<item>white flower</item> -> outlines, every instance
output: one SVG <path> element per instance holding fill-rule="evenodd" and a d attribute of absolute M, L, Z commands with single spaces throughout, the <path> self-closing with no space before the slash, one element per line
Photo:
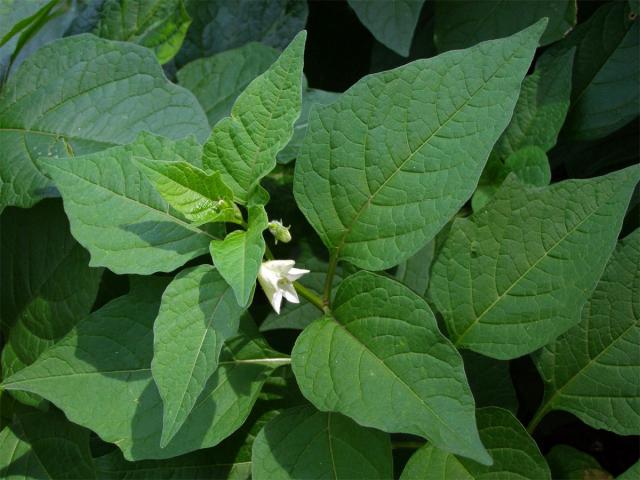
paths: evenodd
<path fill-rule="evenodd" d="M 299 303 L 299 299 L 296 291 L 292 283 L 297 280 L 305 274 L 309 273 L 310 270 L 294 268 L 295 260 L 272 260 L 263 262 L 258 273 L 258 280 L 271 304 L 275 311 L 279 314 L 283 297 L 290 302 Z"/>

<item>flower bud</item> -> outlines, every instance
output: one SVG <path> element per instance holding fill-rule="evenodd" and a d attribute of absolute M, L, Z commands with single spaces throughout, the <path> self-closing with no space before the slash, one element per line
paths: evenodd
<path fill-rule="evenodd" d="M 290 227 L 285 227 L 282 223 L 282 221 L 273 220 L 268 223 L 268 227 L 269 231 L 274 237 L 277 245 L 278 240 L 279 241 L 286 243 L 290 242 L 292 238 L 289 231 Z"/>

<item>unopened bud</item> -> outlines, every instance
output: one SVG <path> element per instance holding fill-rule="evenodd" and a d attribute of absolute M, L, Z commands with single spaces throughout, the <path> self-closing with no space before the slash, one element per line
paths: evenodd
<path fill-rule="evenodd" d="M 290 242 L 292 238 L 289 231 L 290 227 L 285 227 L 281 221 L 274 220 L 269 222 L 268 227 L 270 233 L 275 237 L 276 243 L 279 241 L 286 243 Z"/>

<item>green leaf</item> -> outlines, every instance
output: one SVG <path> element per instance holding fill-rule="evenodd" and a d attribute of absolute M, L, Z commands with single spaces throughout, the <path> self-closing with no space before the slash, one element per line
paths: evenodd
<path fill-rule="evenodd" d="M 501 158 L 506 158 L 525 146 L 534 145 L 547 152 L 555 145 L 569 108 L 571 89 L 572 66 L 575 50 L 569 49 L 561 55 L 555 56 L 543 54 L 537 62 L 535 71 L 524 79 L 520 95 L 510 123 L 494 147 L 494 153 Z"/>
<path fill-rule="evenodd" d="M 186 5 L 193 22 L 187 34 L 184 45 L 177 58 L 179 65 L 183 65 L 192 60 L 239 47 L 251 42 L 256 41 L 280 50 L 284 49 L 300 30 L 304 29 L 307 21 L 308 9 L 306 0 L 236 0 L 231 2 L 227 0 L 210 0 L 206 2 L 198 0 L 187 0 Z"/>
<path fill-rule="evenodd" d="M 88 268 L 89 255 L 72 237 L 60 202 L 49 200 L 27 210 L 12 208 L 6 209 L 0 218 L 0 282 L 1 326 L 7 342 L 2 352 L 2 373 L 5 378 L 35 361 L 41 353 L 65 335 L 82 319 L 89 313 L 96 297 L 103 269 Z M 21 393 L 11 392 L 22 402 L 35 406 L 41 404 L 41 399 Z"/>
<path fill-rule="evenodd" d="M 298 338 L 292 353 L 292 366 L 302 393 L 321 411 L 335 411 L 347 415 L 361 425 L 377 428 L 384 431 L 417 434 L 430 440 L 433 444 L 484 463 L 491 463 L 476 431 L 474 401 L 465 376 L 461 357 L 451 344 L 438 330 L 435 318 L 425 301 L 406 287 L 390 279 L 367 272 L 358 272 L 340 283 L 333 305 L 333 312 L 308 326 Z"/>
<path fill-rule="evenodd" d="M 161 294 L 167 283 L 163 278 L 145 277 L 134 282 L 131 293 L 112 301 L 79 323 L 71 333 L 44 353 L 34 364 L 4 381 L 1 387 L 6 390 L 22 390 L 38 394 L 55 404 L 73 422 L 93 430 L 105 441 L 115 443 L 129 460 L 170 458 L 191 451 L 216 445 L 242 425 L 249 413 L 268 374 L 277 366 L 289 360 L 278 357 L 253 330 L 227 342 L 215 374 L 211 377 L 182 428 L 165 449 L 160 448 L 162 425 L 162 401 L 152 377 L 150 366 L 153 354 L 153 324 L 158 312 Z"/>
<path fill-rule="evenodd" d="M 58 40 L 44 46 L 26 60 L 9 79 L 0 96 L 0 144 L 4 145 L 0 153 L 0 206 L 13 205 L 29 207 L 44 197 L 54 195 L 51 182 L 41 171 L 41 156 L 55 161 L 58 157 L 81 155 L 132 142 L 141 130 L 175 139 L 193 134 L 203 141 L 210 131 L 204 113 L 191 93 L 167 81 L 153 54 L 143 47 L 100 39 L 90 35 L 79 35 Z"/>
<path fill-rule="evenodd" d="M 478 426 L 481 439 L 493 459 L 493 465 L 485 466 L 453 455 L 441 450 L 434 445 L 428 444 L 418 450 L 410 459 L 399 480 L 431 480 L 448 478 L 460 480 L 499 478 L 520 478 L 542 480 L 551 480 L 549 469 L 535 442 L 515 417 L 506 410 L 494 407 L 478 409 Z"/>
<path fill-rule="evenodd" d="M 415 29 L 425 0 L 348 0 L 349 4 L 361 21 L 378 41 L 404 57 L 408 56 Z"/>
<path fill-rule="evenodd" d="M 477 212 L 489 202 L 502 183 L 510 173 L 514 173 L 524 184 L 535 186 L 544 186 L 549 185 L 551 178 L 551 171 L 548 158 L 543 150 L 536 146 L 525 146 L 507 157 L 503 164 L 493 153 L 480 179 L 477 190 L 472 198 L 472 209 Z"/>
<path fill-rule="evenodd" d="M 0 361 L 2 378 L 7 378 L 26 367 L 29 365 L 20 359 L 17 354 L 11 343 L 7 342 L 3 347 L 0 356 Z M 23 404 L 45 411 L 47 410 L 48 404 L 45 400 L 38 396 L 27 392 L 10 391 L 9 394 L 16 400 Z"/>
<path fill-rule="evenodd" d="M 399 264 L 394 275 L 396 279 L 422 297 L 426 292 L 430 275 L 430 269 L 435 253 L 435 241 L 431 241 L 411 257 Z"/>
<path fill-rule="evenodd" d="M 630 20 L 628 6 L 623 2 L 611 2 L 603 5 L 586 21 L 582 23 L 563 41 L 551 48 L 550 55 L 560 55 L 572 48 L 576 48 L 575 61 L 573 71 L 571 106 L 562 135 L 567 138 L 577 140 L 589 140 L 603 137 L 613 132 L 633 120 L 640 112 L 640 94 L 638 88 L 640 81 L 640 57 L 638 19 Z"/>
<path fill-rule="evenodd" d="M 208 173 L 184 161 L 176 162 L 159 161 L 152 159 L 138 158 L 134 157 L 134 161 L 166 202 L 191 221 L 197 224 L 202 224 L 210 222 L 227 222 L 242 223 L 242 215 L 238 208 L 233 201 L 233 192 L 222 180 L 219 172 Z"/>
<path fill-rule="evenodd" d="M 513 385 L 508 362 L 497 360 L 477 354 L 464 349 L 461 353 L 464 363 L 465 370 L 474 399 L 478 408 L 493 406 L 500 407 L 505 409 L 516 415 L 518 408 L 518 399 Z"/>
<path fill-rule="evenodd" d="M 284 148 L 291 138 L 294 124 L 300 113 L 303 58 L 306 32 L 301 32 L 267 71 L 252 81 L 237 99 L 232 108 L 230 117 L 225 118 L 216 124 L 204 148 L 203 159 L 204 166 L 212 170 L 221 172 L 223 179 L 233 190 L 237 200 L 246 204 L 255 187 L 259 185 L 259 181 L 275 167 L 277 153 Z"/>
<path fill-rule="evenodd" d="M 338 257 L 364 269 L 381 270 L 395 265 L 414 254 L 431 239 L 471 196 L 491 148 L 510 120 L 522 80 L 530 63 L 544 25 L 543 21 L 512 37 L 482 44 L 465 51 L 450 52 L 432 59 L 420 60 L 396 69 L 365 77 L 332 104 L 312 111 L 307 134 L 296 167 L 294 191 L 298 205 L 324 242 Z"/>
<path fill-rule="evenodd" d="M 569 411 L 594 428 L 610 430 L 621 435 L 640 435 L 640 399 L 637 379 L 640 372 L 640 352 L 637 347 L 640 338 L 640 228 L 636 230 L 619 243 L 598 285 L 582 311 L 581 322 L 552 343 L 544 347 L 534 358 L 545 383 L 545 395 L 541 412 L 555 409 Z M 586 260 L 593 261 L 593 255 Z"/>
<path fill-rule="evenodd" d="M 132 2 L 125 0 L 106 0 L 101 6 L 100 19 L 93 32 L 97 36 L 112 40 L 120 40 L 139 44 L 152 50 L 158 59 L 159 63 L 164 64 L 173 58 L 179 51 L 191 22 L 182 0 L 148 0 L 141 2 Z"/>
<path fill-rule="evenodd" d="M 576 0 L 520 0 L 516 2 L 497 0 L 459 0 L 455 1 L 435 0 L 435 16 L 436 20 L 434 38 L 439 51 L 444 51 L 469 47 L 479 42 L 510 35 L 545 17 L 549 19 L 549 23 L 540 40 L 540 45 L 546 45 L 561 39 L 575 26 L 577 9 Z"/>
<path fill-rule="evenodd" d="M 0 0 L 0 47 L 6 44 L 11 39 L 35 20 L 40 15 L 42 11 L 50 10 L 52 6 L 56 4 L 58 0 L 32 0 L 26 2 L 22 0 Z"/>
<path fill-rule="evenodd" d="M 235 294 L 238 304 L 244 307 L 248 305 L 252 297 L 257 277 L 265 251 L 266 246 L 262 233 L 267 227 L 268 219 L 265 211 L 262 206 L 249 207 L 249 218 L 247 231 L 237 230 L 227 235 L 224 240 L 213 240 L 210 245 L 210 252 L 214 263 L 220 274 L 232 288 Z"/>
<path fill-rule="evenodd" d="M 585 180 L 569 180 L 546 187 L 527 187 L 511 177 L 506 180 L 492 202 L 469 218 L 455 220 L 451 230 L 433 266 L 429 292 L 430 298 L 444 319 L 451 337 L 456 345 L 498 359 L 516 358 L 540 348 L 579 322 L 581 310 L 595 286 L 614 247 L 631 194 L 640 176 L 640 168 L 631 167 L 606 176 Z"/>
<path fill-rule="evenodd" d="M 28 480 L 53 479 L 67 480 L 96 478 L 95 468 L 89 447 L 89 431 L 67 421 L 62 414 L 54 411 L 46 413 L 39 412 L 16 415 L 12 424 L 4 428 L 0 433 L 0 478 Z"/>
<path fill-rule="evenodd" d="M 207 382 L 218 366 L 218 361 L 224 342 L 237 333 L 240 318 L 244 310 L 239 308 L 231 289 L 217 271 L 209 264 L 181 271 L 169 285 L 163 295 L 159 313 L 154 325 L 154 354 L 150 369 L 163 401 L 163 428 L 160 447 L 165 447 L 179 430 L 194 407 Z"/>
<path fill-rule="evenodd" d="M 205 111 L 210 125 L 214 125 L 223 118 L 230 115 L 232 106 L 236 99 L 252 80 L 267 70 L 278 58 L 278 51 L 261 43 L 251 42 L 241 47 L 221 52 L 210 57 L 198 59 L 186 65 L 177 72 L 178 83 L 192 92 L 196 97 Z"/>
<path fill-rule="evenodd" d="M 289 163 L 297 157 L 307 131 L 309 120 L 309 116 L 312 106 L 317 104 L 326 105 L 335 101 L 341 94 L 317 89 L 306 89 L 303 93 L 302 100 L 302 104 L 300 116 L 297 120 L 294 126 L 294 130 L 292 138 L 283 150 L 279 152 L 277 159 L 278 163 L 283 164 Z"/>
<path fill-rule="evenodd" d="M 108 149 L 98 153 L 65 159 L 53 159 L 43 160 L 43 166 L 61 192 L 73 235 L 91 254 L 91 266 L 107 266 L 116 273 L 133 273 L 148 274 L 159 271 L 171 271 L 181 266 L 188 260 L 206 252 L 209 243 L 215 236 L 190 224 L 173 210 L 136 167 L 133 158 L 144 158 L 156 161 L 191 161 L 200 158 L 200 146 L 192 139 L 175 142 L 148 134 L 141 134 L 133 144 Z"/>
<path fill-rule="evenodd" d="M 614 478 L 603 469 L 596 459 L 589 455 L 570 446 L 561 444 L 553 447 L 546 456 L 553 478 L 568 480 L 582 480 L 586 479 L 601 480 L 611 480 Z"/>
<path fill-rule="evenodd" d="M 632 480 L 637 479 L 640 474 L 640 460 L 635 463 L 629 468 L 627 470 L 617 477 L 617 480 Z"/>
<path fill-rule="evenodd" d="M 258 435 L 253 445 L 252 462 L 252 479 L 257 480 L 272 480 L 301 478 L 361 479 L 393 479 L 391 447 L 389 435 L 373 429 L 362 427 L 348 418 L 336 413 L 326 413 L 320 412 L 309 406 L 301 406 L 285 411 L 268 423 Z"/>

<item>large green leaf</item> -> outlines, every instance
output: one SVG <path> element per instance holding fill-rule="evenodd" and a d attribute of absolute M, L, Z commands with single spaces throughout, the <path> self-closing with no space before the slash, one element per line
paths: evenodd
<path fill-rule="evenodd" d="M 240 318 L 244 310 L 238 306 L 232 290 L 216 270 L 209 264 L 184 270 L 172 281 L 164 292 L 158 316 L 154 324 L 154 354 L 150 369 L 163 401 L 163 431 L 160 446 L 165 447 L 184 423 L 211 376 L 217 368 L 219 356 L 225 341 L 237 333 Z"/>
<path fill-rule="evenodd" d="M 576 57 L 574 66 L 571 105 L 563 135 L 572 139 L 586 140 L 604 137 L 628 123 L 640 113 L 640 95 L 638 87 L 640 83 L 640 36 L 637 18 L 630 21 L 628 6 L 623 2 L 610 2 L 601 6 L 588 20 L 581 24 L 563 41 L 554 46 L 549 53 L 553 55 L 561 55 L 569 49 L 576 48 Z"/>
<path fill-rule="evenodd" d="M 262 232 L 267 228 L 268 220 L 265 210 L 262 206 L 249 207 L 249 217 L 247 230 L 237 230 L 227 235 L 224 240 L 213 240 L 210 245 L 210 252 L 214 263 L 220 274 L 232 288 L 235 294 L 238 304 L 244 307 L 248 305 L 253 294 L 257 276 L 262 262 L 266 246 Z"/>
<path fill-rule="evenodd" d="M 253 80 L 269 68 L 278 58 L 278 51 L 261 43 L 251 42 L 241 47 L 221 52 L 209 57 L 195 60 L 177 71 L 178 82 L 194 94 L 204 109 L 211 126 L 230 114 L 232 106 L 238 96 L 249 84 Z"/>
<path fill-rule="evenodd" d="M 442 448 L 488 464 L 490 460 L 479 439 L 475 423 L 474 401 L 465 376 L 462 360 L 458 352 L 438 330 L 435 318 L 425 301 L 406 287 L 388 278 L 367 272 L 358 272 L 340 283 L 333 305 L 333 312 L 308 326 L 297 340 L 292 353 L 292 366 L 302 393 L 321 411 L 335 411 L 345 414 L 360 424 L 391 432 L 402 432 L 423 436 Z"/>
<path fill-rule="evenodd" d="M 275 167 L 277 153 L 284 148 L 291 138 L 294 124 L 300 113 L 303 58 L 306 32 L 301 32 L 270 68 L 250 83 L 233 105 L 230 117 L 225 118 L 216 124 L 204 148 L 203 161 L 205 167 L 221 172 L 223 179 L 232 189 L 238 201 L 246 203 L 261 179 Z"/>
<path fill-rule="evenodd" d="M 640 374 L 640 286 L 640 228 L 619 243 L 596 289 L 582 311 L 582 321 L 555 341 L 542 349 L 535 357 L 537 366 L 545 382 L 545 395 L 541 412 L 556 409 L 569 411 L 591 426 L 613 431 L 621 435 L 640 434 L 640 388 L 637 380 Z"/>
<path fill-rule="evenodd" d="M 595 286 L 614 247 L 631 194 L 640 176 L 640 168 L 632 167 L 605 176 L 586 180 L 569 180 L 546 187 L 528 187 L 509 176 L 490 204 L 470 217 L 456 219 L 449 235 L 433 266 L 429 294 L 436 307 L 443 316 L 451 337 L 456 345 L 497 359 L 510 359 L 529 353 L 548 343 L 579 322 L 581 310 Z"/>
<path fill-rule="evenodd" d="M 28 210 L 13 208 L 6 209 L 0 218 L 0 302 L 0 323 L 7 342 L 2 353 L 2 373 L 5 378 L 35 361 L 41 353 L 69 332 L 75 324 L 88 314 L 95 300 L 103 269 L 88 268 L 89 254 L 72 238 L 60 201 L 48 200 Z M 39 399 L 16 393 L 15 397 L 32 405 L 39 404 Z"/>
<path fill-rule="evenodd" d="M 352 480 L 389 479 L 393 478 L 391 447 L 389 435 L 373 429 L 362 427 L 348 418 L 336 413 L 322 413 L 309 406 L 301 406 L 285 411 L 265 425 L 253 444 L 252 463 L 252 479 L 257 480 L 272 480 L 306 478 L 326 478 Z"/>
<path fill-rule="evenodd" d="M 233 192 L 222 180 L 219 172 L 208 173 L 186 162 L 160 162 L 155 159 L 137 158 L 133 160 L 160 194 L 169 204 L 189 220 L 197 224 L 202 224 L 210 222 L 227 222 L 242 223 L 242 215 L 238 208 L 233 201 Z"/>
<path fill-rule="evenodd" d="M 204 113 L 191 93 L 167 81 L 154 55 L 145 48 L 128 43 L 114 42 L 87 35 L 81 35 L 61 39 L 44 46 L 26 60 L 10 78 L 0 96 L 0 143 L 3 147 L 0 153 L 0 206 L 13 205 L 28 207 L 45 197 L 53 195 L 51 182 L 41 171 L 40 157 L 52 159 L 90 153 L 112 146 L 132 142 L 141 130 L 176 139 L 193 134 L 203 141 L 210 131 Z"/>
<path fill-rule="evenodd" d="M 425 480 L 446 479 L 467 480 L 496 478 L 550 480 L 551 476 L 547 465 L 535 442 L 515 417 L 509 412 L 500 408 L 489 407 L 478 410 L 478 425 L 481 439 L 493 459 L 493 465 L 485 466 L 453 455 L 441 450 L 434 445 L 428 444 L 417 451 L 410 459 L 399 480 Z"/>
<path fill-rule="evenodd" d="M 471 195 L 493 145 L 509 122 L 522 79 L 527 71 L 545 23 L 541 22 L 509 38 L 484 43 L 467 50 L 451 52 L 432 59 L 420 60 L 399 68 L 365 77 L 332 104 L 311 112 L 308 130 L 296 167 L 294 190 L 298 205 L 328 247 L 339 257 L 365 269 L 380 270 L 397 264 L 415 253 L 435 235 Z"/>
<path fill-rule="evenodd" d="M 501 158 L 505 158 L 526 146 L 534 145 L 546 152 L 555 145 L 569 108 L 571 89 L 572 66 L 575 50 L 570 48 L 560 56 L 542 55 L 537 62 L 535 71 L 524 79 L 520 95 L 510 123 L 496 144 L 493 153 Z"/>
<path fill-rule="evenodd" d="M 124 0 L 105 0 L 100 9 L 100 19 L 93 31 L 94 35 L 112 40 L 120 40 L 136 43 L 153 50 L 160 63 L 164 64 L 173 58 L 181 47 L 191 22 L 184 5 L 183 0 L 147 0 L 140 2 Z"/>
<path fill-rule="evenodd" d="M 157 161 L 193 161 L 200 158 L 200 146 L 192 139 L 175 142 L 148 134 L 141 134 L 135 143 L 105 150 L 94 154 L 66 159 L 49 159 L 42 162 L 48 174 L 52 177 L 63 197 L 65 210 L 70 220 L 73 236 L 91 252 L 91 266 L 105 266 L 117 273 L 134 273 L 147 274 L 159 271 L 171 271 L 179 267 L 188 260 L 206 252 L 214 236 L 188 223 L 181 215 L 170 209 L 167 203 L 138 169 L 133 161 L 134 156 Z"/>
<path fill-rule="evenodd" d="M 575 26 L 577 9 L 576 0 L 521 0 L 515 1 L 493 0 L 458 0 L 454 1 L 436 0 L 435 7 L 435 27 L 434 38 L 439 51 L 444 51 L 469 47 L 479 42 L 510 35 L 545 17 L 549 19 L 548 26 L 539 41 L 542 46 L 563 38 Z"/>
<path fill-rule="evenodd" d="M 611 480 L 614 478 L 605 471 L 595 458 L 568 445 L 559 444 L 553 447 L 546 456 L 552 475 L 553 479 L 572 480 L 583 480 L 587 479 L 600 480 Z"/>
<path fill-rule="evenodd" d="M 392 50 L 405 57 L 409 55 L 413 35 L 425 0 L 347 0 L 360 20 L 370 31 L 377 40 Z"/>
<path fill-rule="evenodd" d="M 307 20 L 308 9 L 306 0 L 210 0 L 205 2 L 200 0 L 186 0 L 187 11 L 193 20 L 183 47 L 177 58 L 178 63 L 182 65 L 197 58 L 207 56 L 242 46 L 252 41 L 256 41 L 280 50 L 285 48 L 298 32 L 304 28 Z"/>
<path fill-rule="evenodd" d="M 51 411 L 47 413 L 26 413 L 15 416 L 12 424 L 4 428 L 0 433 L 0 478 L 7 479 L 33 480 L 50 479 L 70 480 L 83 479 L 87 480 L 96 478 L 95 468 L 89 447 L 89 431 L 70 423 L 59 412 Z"/>
<path fill-rule="evenodd" d="M 288 360 L 275 355 L 253 331 L 227 342 L 215 374 L 209 380 L 183 427 L 165 449 L 160 448 L 162 425 L 162 401 L 152 377 L 150 366 L 153 354 L 153 323 L 158 311 L 161 294 L 167 283 L 165 279 L 146 277 L 133 282 L 132 292 L 109 303 L 78 324 L 72 332 L 42 355 L 35 363 L 7 379 L 0 385 L 3 389 L 28 391 L 42 396 L 60 408 L 71 421 L 95 431 L 104 441 L 115 443 L 129 460 L 152 458 L 169 458 L 191 451 L 215 445 L 235 431 L 246 419 L 268 374 L 277 366 Z"/>

